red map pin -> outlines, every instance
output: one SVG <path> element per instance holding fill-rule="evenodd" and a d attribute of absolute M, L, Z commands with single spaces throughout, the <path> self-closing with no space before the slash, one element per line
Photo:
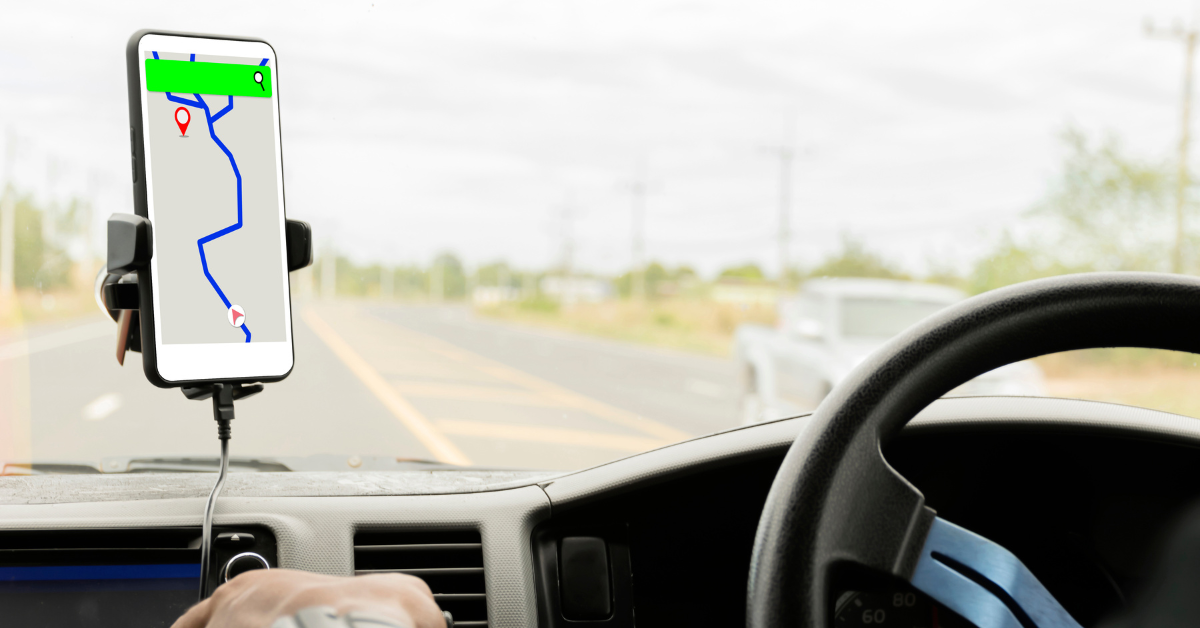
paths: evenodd
<path fill-rule="evenodd" d="M 174 117 L 177 124 L 181 131 L 181 135 L 186 136 L 186 130 L 190 122 L 190 113 L 188 109 L 184 107 L 180 107 L 175 110 Z"/>

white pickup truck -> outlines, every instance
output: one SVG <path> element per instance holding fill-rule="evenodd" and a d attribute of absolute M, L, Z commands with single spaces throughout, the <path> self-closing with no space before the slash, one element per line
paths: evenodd
<path fill-rule="evenodd" d="M 965 298 L 965 294 L 947 287 L 910 282 L 859 278 L 815 279 L 805 282 L 797 295 L 780 300 L 776 328 L 745 324 L 736 330 L 735 353 L 741 378 L 741 421 L 751 423 L 796 415 L 813 410 L 843 377 L 881 344 L 922 319 Z M 1045 394 L 1042 371 L 1032 362 L 1020 362 L 991 371 L 957 388 L 946 396 L 1018 395 L 1036 396 Z"/>

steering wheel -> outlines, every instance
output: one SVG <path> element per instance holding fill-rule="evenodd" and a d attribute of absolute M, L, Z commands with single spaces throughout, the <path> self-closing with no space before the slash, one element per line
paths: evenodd
<path fill-rule="evenodd" d="M 761 516 L 753 550 L 748 589 L 748 626 L 759 628 L 787 626 L 830 628 L 833 605 L 832 572 L 853 565 L 905 579 L 981 628 L 1079 626 L 1014 555 L 990 541 L 938 518 L 925 504 L 923 495 L 884 461 L 882 449 L 924 407 L 962 383 L 1005 364 L 1061 351 L 1120 346 L 1200 352 L 1200 279 L 1153 273 L 1088 273 L 1033 281 L 979 295 L 942 311 L 894 338 L 858 366 L 820 405 L 793 444 L 778 471 Z"/>

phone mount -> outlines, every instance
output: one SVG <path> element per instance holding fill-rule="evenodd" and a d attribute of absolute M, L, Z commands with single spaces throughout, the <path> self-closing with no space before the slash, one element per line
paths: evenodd
<path fill-rule="evenodd" d="M 118 324 L 116 355 L 118 363 L 123 365 L 126 351 L 142 351 L 142 341 L 138 271 L 147 269 L 153 255 L 150 220 L 135 214 L 113 214 L 107 222 L 108 247 L 106 268 L 97 276 L 96 300 Z M 215 504 L 227 476 L 232 421 L 234 417 L 234 401 L 262 392 L 262 383 L 226 382 L 204 382 L 181 387 L 184 396 L 192 401 L 212 399 L 214 419 L 217 423 L 221 452 L 219 474 L 207 502 L 202 526 L 200 600 L 208 596 L 211 570 L 211 529 Z M 285 225 L 288 272 L 309 266 L 312 262 L 312 241 L 310 224 L 297 220 L 287 220 Z"/>
<path fill-rule="evenodd" d="M 126 351 L 142 352 L 142 341 L 138 271 L 147 267 L 153 255 L 150 220 L 136 214 L 112 214 L 107 223 L 108 246 L 106 266 L 97 277 L 96 300 L 119 326 L 116 351 L 117 362 L 123 366 Z M 292 272 L 310 266 L 313 261 L 311 225 L 303 221 L 287 219 L 285 227 L 288 270 Z"/>

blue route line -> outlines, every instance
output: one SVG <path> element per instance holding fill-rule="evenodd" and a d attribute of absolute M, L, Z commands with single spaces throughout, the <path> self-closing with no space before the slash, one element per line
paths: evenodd
<path fill-rule="evenodd" d="M 259 65 L 260 66 L 266 66 L 269 60 L 268 58 L 263 58 Z"/>
<path fill-rule="evenodd" d="M 228 104 L 214 115 L 210 110 L 207 104 L 199 94 L 193 94 L 197 100 L 193 101 L 167 92 L 166 96 L 169 101 L 202 109 L 205 113 L 211 138 L 228 158 L 236 178 L 237 204 L 237 220 L 235 224 L 199 239 L 197 243 L 201 259 L 204 274 L 224 304 L 227 312 L 232 305 L 213 277 L 208 269 L 204 245 L 209 242 L 240 229 L 243 225 L 242 186 L 242 179 L 236 162 L 231 152 L 218 137 L 215 132 L 214 123 L 227 113 L 233 109 L 233 95 L 228 96 Z M 245 335 L 247 344 L 251 341 L 251 333 L 244 322 L 240 327 Z"/>

